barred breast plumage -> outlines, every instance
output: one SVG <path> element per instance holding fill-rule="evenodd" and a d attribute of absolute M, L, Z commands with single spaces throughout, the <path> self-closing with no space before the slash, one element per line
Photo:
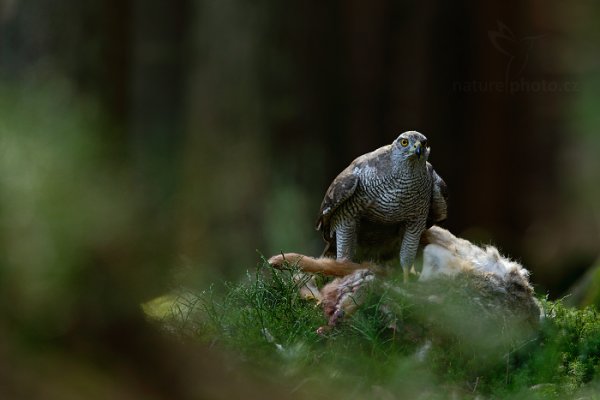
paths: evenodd
<path fill-rule="evenodd" d="M 383 261 L 393 253 L 399 254 L 401 266 L 405 272 L 405 278 L 414 261 L 421 234 L 429 226 L 446 218 L 446 199 L 445 184 L 427 161 L 429 150 L 426 137 L 418 132 L 410 131 L 402 134 L 391 144 L 359 157 L 337 176 L 329 188 L 322 203 L 316 229 L 322 230 L 327 245 L 324 254 L 335 254 L 336 258 L 360 261 L 367 257 L 374 261 Z"/>

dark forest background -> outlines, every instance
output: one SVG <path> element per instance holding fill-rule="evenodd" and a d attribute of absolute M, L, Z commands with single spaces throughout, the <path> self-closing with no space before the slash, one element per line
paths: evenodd
<path fill-rule="evenodd" d="M 428 135 L 432 148 L 430 160 L 449 186 L 450 208 L 446 227 L 459 236 L 495 245 L 530 269 L 536 290 L 555 298 L 567 295 L 596 264 L 600 247 L 600 88 L 600 6 L 594 2 L 365 1 L 148 1 L 4 0 L 0 2 L 0 296 L 0 391 L 15 398 L 45 398 L 45 394 L 84 393 L 89 397 L 152 398 L 194 397 L 221 384 L 219 372 L 200 389 L 186 386 L 190 365 L 202 371 L 220 371 L 221 355 L 206 356 L 206 349 L 185 350 L 147 329 L 138 305 L 182 284 L 202 288 L 217 279 L 237 279 L 260 259 L 283 250 L 318 255 L 323 244 L 313 225 L 323 193 L 333 178 L 355 157 L 391 142 L 402 131 L 414 129 Z M 241 387 L 261 387 L 240 377 Z"/>

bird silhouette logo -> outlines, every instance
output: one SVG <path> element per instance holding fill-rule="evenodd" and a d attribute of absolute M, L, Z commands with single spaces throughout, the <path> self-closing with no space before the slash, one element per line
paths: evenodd
<path fill-rule="evenodd" d="M 530 36 L 518 38 L 509 27 L 500 21 L 497 21 L 498 31 L 488 31 L 489 38 L 495 48 L 501 53 L 508 57 L 508 61 L 505 73 L 505 81 L 512 77 L 517 77 L 521 75 L 527 65 L 530 54 L 534 46 L 536 40 L 545 35 Z"/>

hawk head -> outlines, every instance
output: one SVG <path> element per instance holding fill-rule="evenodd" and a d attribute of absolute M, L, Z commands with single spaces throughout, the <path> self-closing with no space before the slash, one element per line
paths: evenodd
<path fill-rule="evenodd" d="M 393 152 L 396 157 L 401 160 L 413 159 L 423 163 L 427 161 L 430 151 L 427 139 L 424 135 L 416 131 L 408 131 L 399 135 L 399 136 L 392 144 Z"/>

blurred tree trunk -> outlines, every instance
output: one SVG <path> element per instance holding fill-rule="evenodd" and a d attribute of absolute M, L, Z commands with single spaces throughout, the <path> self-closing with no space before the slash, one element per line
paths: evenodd
<path fill-rule="evenodd" d="M 239 0 L 225 0 L 216 2 L 200 2 L 191 10 L 195 23 L 190 32 L 192 54 L 188 62 L 190 66 L 189 84 L 185 93 L 187 100 L 184 149 L 181 161 L 182 179 L 177 206 L 178 234 L 176 238 L 179 252 L 186 255 L 185 262 L 197 276 L 207 272 L 231 273 L 255 264 L 257 249 L 263 249 L 262 230 L 262 206 L 267 195 L 266 178 L 269 173 L 268 166 L 272 157 L 264 150 L 267 136 L 262 116 L 264 101 L 260 91 L 258 66 L 261 55 L 264 24 L 269 15 L 268 9 Z"/>
<path fill-rule="evenodd" d="M 129 104 L 130 108 L 127 121 L 136 184 L 142 207 L 141 217 L 146 223 L 140 240 L 145 243 L 144 252 L 148 262 L 147 268 L 164 277 L 156 281 L 168 280 L 169 269 L 164 266 L 173 263 L 176 197 L 181 184 L 181 147 L 183 140 L 186 95 L 185 88 L 187 81 L 189 51 L 188 42 L 191 7 L 187 1 L 163 2 L 134 0 L 132 4 L 133 10 L 131 22 L 131 72 Z"/>

